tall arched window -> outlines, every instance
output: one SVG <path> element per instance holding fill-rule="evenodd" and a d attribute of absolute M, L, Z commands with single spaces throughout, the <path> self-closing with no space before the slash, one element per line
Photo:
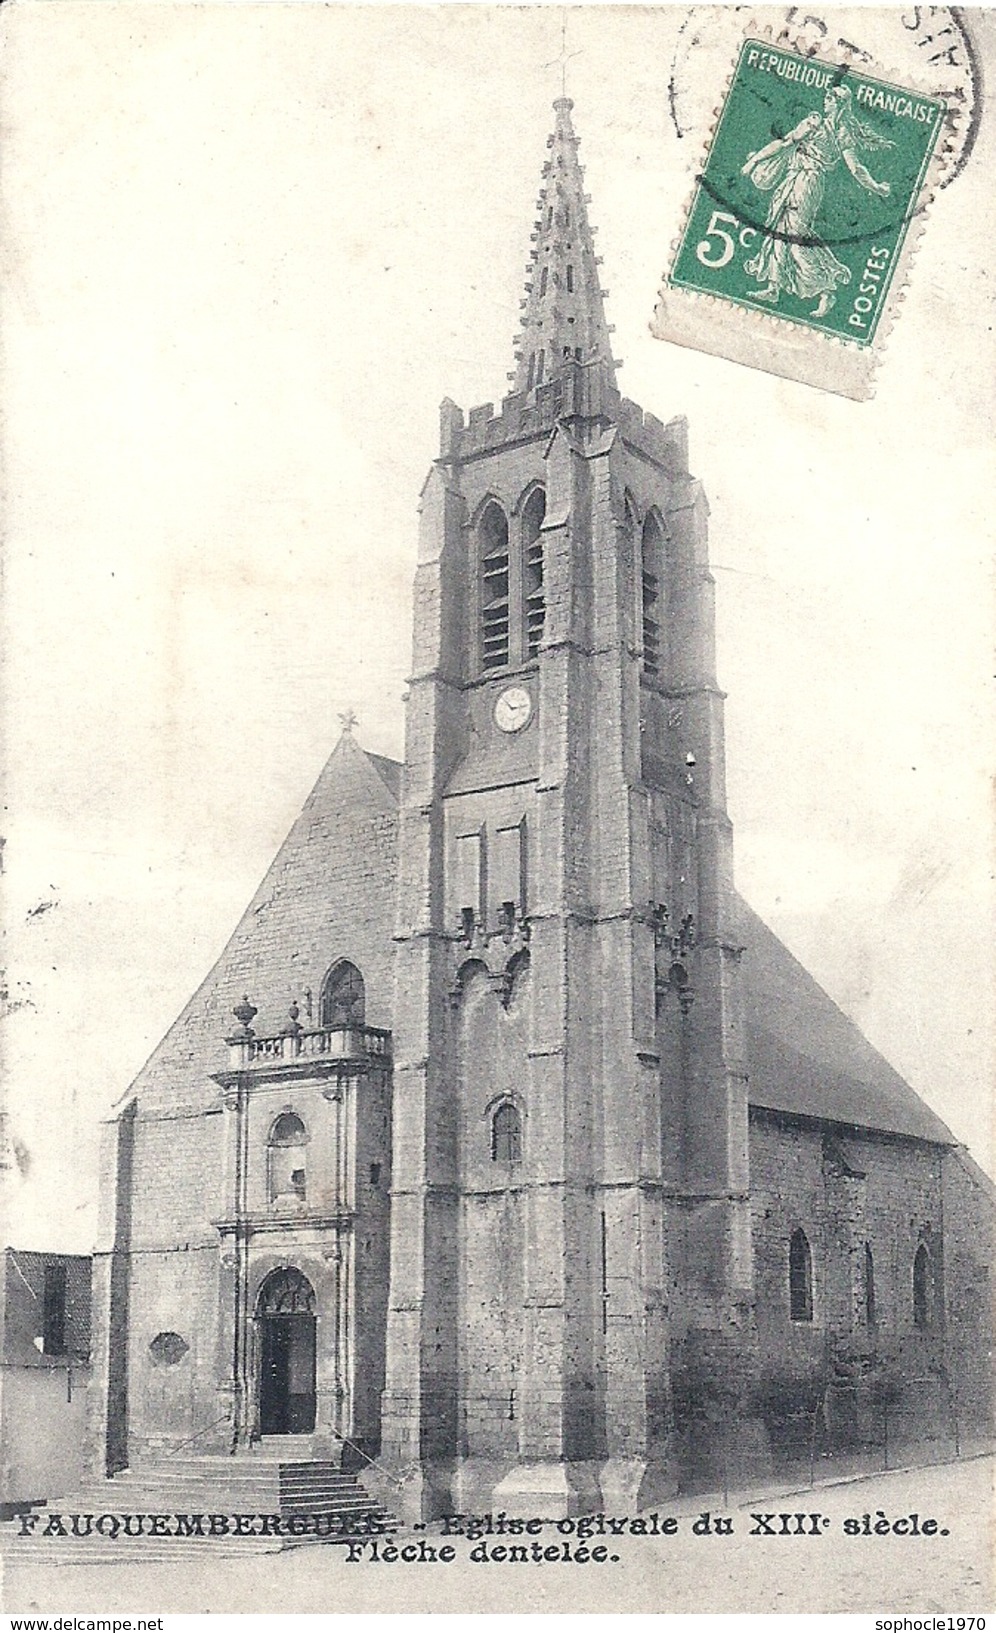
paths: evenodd
<path fill-rule="evenodd" d="M 306 1197 L 306 1165 L 305 1148 L 308 1142 L 307 1130 L 301 1118 L 295 1112 L 284 1112 L 277 1117 L 271 1128 L 268 1143 L 269 1190 L 271 1202 L 283 1198 L 303 1201 Z"/>
<path fill-rule="evenodd" d="M 931 1324 L 932 1286 L 932 1267 L 929 1252 L 925 1244 L 921 1243 L 918 1247 L 914 1258 L 912 1283 L 913 1299 L 913 1319 L 914 1327 L 921 1330 L 927 1330 Z"/>
<path fill-rule="evenodd" d="M 865 1272 L 864 1291 L 865 1323 L 868 1328 L 873 1328 L 876 1323 L 874 1267 L 872 1250 L 870 1244 L 865 1243 Z"/>
<path fill-rule="evenodd" d="M 507 519 L 501 507 L 495 502 L 489 502 L 478 525 L 481 567 L 481 660 L 483 669 L 505 667 L 509 662 L 510 602 L 509 539 Z"/>
<path fill-rule="evenodd" d="M 539 650 L 545 622 L 545 604 L 542 526 L 545 515 L 545 496 L 542 489 L 536 489 L 530 496 L 523 510 L 522 528 L 525 581 L 525 644 L 527 657 L 535 657 Z"/>
<path fill-rule="evenodd" d="M 641 540 L 641 599 L 643 670 L 648 676 L 657 677 L 661 671 L 662 645 L 661 629 L 663 608 L 661 599 L 664 535 L 659 519 L 651 511 L 644 522 Z"/>
<path fill-rule="evenodd" d="M 811 1322 L 813 1318 L 812 1269 L 811 1251 L 805 1232 L 800 1227 L 791 1234 L 789 1254 L 789 1285 L 790 1317 L 792 1321 Z"/>
<path fill-rule="evenodd" d="M 491 1125 L 491 1157 L 493 1162 L 509 1165 L 520 1163 L 522 1158 L 522 1127 L 520 1114 L 516 1106 L 510 1102 L 503 1102 L 494 1112 Z"/>
<path fill-rule="evenodd" d="M 365 1020 L 365 989 L 362 974 L 354 964 L 346 960 L 341 960 L 331 968 L 323 984 L 320 1003 L 320 1026 L 325 1027 L 363 1026 Z"/>

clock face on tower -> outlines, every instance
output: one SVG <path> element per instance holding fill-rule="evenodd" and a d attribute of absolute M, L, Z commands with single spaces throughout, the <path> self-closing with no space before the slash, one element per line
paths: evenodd
<path fill-rule="evenodd" d="M 532 715 L 532 700 L 528 691 L 523 687 L 513 686 L 505 689 L 499 694 L 494 707 L 494 720 L 499 729 L 507 733 L 514 733 L 523 729 L 528 723 Z"/>

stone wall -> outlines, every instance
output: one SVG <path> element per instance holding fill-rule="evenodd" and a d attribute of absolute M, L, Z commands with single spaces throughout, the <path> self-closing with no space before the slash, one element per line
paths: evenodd
<path fill-rule="evenodd" d="M 58 1498 L 75 1490 L 84 1469 L 84 1416 L 89 1367 L 78 1364 L 71 1370 L 63 1366 L 0 1369 L 0 1502 L 13 1503 Z"/>
<path fill-rule="evenodd" d="M 888 1435 L 898 1440 L 935 1439 L 951 1446 L 990 1415 L 992 1206 L 983 1186 L 948 1148 L 886 1134 L 830 1129 L 754 1111 L 751 1127 L 752 1199 L 759 1368 L 772 1409 L 778 1392 L 800 1405 L 830 1391 L 826 1429 L 831 1438 L 855 1438 L 878 1445 Z M 812 1256 L 812 1321 L 792 1320 L 789 1299 L 789 1242 L 794 1229 L 805 1230 Z M 923 1305 L 918 1312 L 914 1289 L 914 1262 L 920 1249 L 927 1253 Z"/>
<path fill-rule="evenodd" d="M 127 1109 L 109 1129 L 104 1153 L 104 1210 L 96 1267 L 96 1366 L 90 1440 L 93 1466 L 121 1467 L 141 1452 L 196 1439 L 196 1450 L 227 1449 L 231 1441 L 234 1282 L 217 1226 L 232 1214 L 233 1121 L 214 1076 L 229 1065 L 225 1036 L 237 1030 L 231 1009 L 247 991 L 256 1007 L 255 1032 L 262 1037 L 283 1032 L 295 1001 L 304 1027 L 317 1027 L 322 978 L 339 958 L 354 962 L 364 975 L 367 1025 L 391 1028 L 393 1001 L 391 925 L 396 874 L 398 767 L 366 755 L 347 734 L 341 741 L 220 959 L 139 1076 Z M 361 1384 L 355 1400 L 363 1440 L 376 1442 L 382 1369 L 390 1181 L 390 1086 L 376 1073 L 365 1091 L 356 1161 L 361 1163 L 355 1251 L 349 1257 L 363 1288 L 351 1294 L 364 1332 L 355 1353 Z M 297 1230 L 280 1230 L 280 1255 L 293 1264 L 296 1242 L 313 1254 L 317 1242 L 307 1214 L 328 1203 L 327 1140 L 312 1152 L 315 1182 Z M 266 1214 L 265 1155 L 268 1121 L 261 1104 L 249 1119 L 251 1207 Z M 250 1089 L 250 1097 L 281 1109 L 287 1094 Z M 322 1311 L 326 1335 L 333 1332 L 332 1312 Z M 315 1086 L 310 1100 L 328 1110 Z"/>
<path fill-rule="evenodd" d="M 462 1190 L 460 1384 L 461 1452 L 465 1457 L 518 1452 L 517 1416 L 522 1412 L 525 1218 L 528 1205 L 525 1185 L 543 1171 L 541 1118 L 530 1118 L 526 1018 L 532 983 L 529 974 L 515 982 L 507 1011 L 481 966 L 464 986 L 457 1022 L 460 1034 L 460 1169 Z M 513 1164 L 492 1160 L 492 1119 L 500 1104 L 515 1107 L 522 1129 L 521 1159 Z"/>
<path fill-rule="evenodd" d="M 912 1281 L 914 1256 L 921 1241 L 931 1250 L 939 1279 L 943 1269 L 940 1250 L 943 1215 L 940 1148 L 891 1136 L 852 1132 L 829 1137 L 819 1129 L 753 1111 L 751 1119 L 751 1204 L 756 1273 L 757 1324 L 763 1351 L 771 1362 L 790 1367 L 820 1352 L 827 1339 L 865 1338 L 867 1325 L 864 1293 L 865 1243 L 871 1248 L 874 1268 L 874 1332 L 879 1340 L 903 1338 L 914 1331 Z M 809 1324 L 789 1320 L 788 1252 L 791 1234 L 797 1227 L 805 1231 L 811 1249 L 813 1270 L 813 1319 Z"/>
<path fill-rule="evenodd" d="M 994 1363 L 993 1350 L 994 1316 L 993 1272 L 995 1215 L 993 1182 L 961 1148 L 946 1154 L 943 1165 L 943 1196 L 945 1243 L 944 1264 L 944 1289 L 949 1372 L 961 1421 L 967 1426 L 992 1429 Z"/>
<path fill-rule="evenodd" d="M 90 1371 L 91 1317 L 91 1258 L 84 1256 L 7 1249 L 4 1253 L 0 1343 L 0 1500 L 6 1503 L 57 1496 L 72 1489 L 82 1470 L 85 1439 L 85 1403 Z M 45 1353 L 45 1267 L 60 1267 L 65 1273 L 66 1295 L 62 1353 Z"/>

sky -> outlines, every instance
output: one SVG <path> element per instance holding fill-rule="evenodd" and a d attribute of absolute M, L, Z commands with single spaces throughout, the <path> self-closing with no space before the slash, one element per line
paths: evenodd
<path fill-rule="evenodd" d="M 498 402 L 507 386 L 537 188 L 561 72 L 560 9 L 80 4 L 3 7 L 2 317 L 4 519 L 3 704 L 9 1241 L 22 1247 L 86 1252 L 95 1234 L 99 1125 L 220 951 L 353 709 L 364 747 L 400 758 L 419 489 L 437 446 L 439 401 Z M 993 1068 L 992 641 L 993 344 L 988 252 L 992 237 L 993 120 L 985 120 L 965 171 L 932 204 L 871 403 L 856 403 L 652 339 L 649 319 L 747 8 L 686 16 L 683 8 L 568 8 L 567 68 L 624 392 L 663 419 L 688 415 L 692 466 L 710 497 L 720 679 L 727 691 L 727 760 L 738 886 L 848 1014 L 987 1165 Z M 921 72 L 898 12 L 834 13 L 885 62 Z M 971 13 L 978 51 L 994 67 L 993 14 Z M 667 95 L 672 72 L 685 134 L 677 138 Z"/>

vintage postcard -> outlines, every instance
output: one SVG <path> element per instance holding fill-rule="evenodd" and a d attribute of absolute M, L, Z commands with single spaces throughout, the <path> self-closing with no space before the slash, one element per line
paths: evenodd
<path fill-rule="evenodd" d="M 30 0 L 0 9 L 4 538 L 4 1262 L 0 1330 L 0 1558 L 7 1615 L 87 1617 L 354 1612 L 867 1613 L 888 1629 L 910 1616 L 984 1618 L 992 1603 L 992 635 L 994 129 L 983 86 L 996 69 L 994 14 L 944 9 L 255 5 Z"/>

